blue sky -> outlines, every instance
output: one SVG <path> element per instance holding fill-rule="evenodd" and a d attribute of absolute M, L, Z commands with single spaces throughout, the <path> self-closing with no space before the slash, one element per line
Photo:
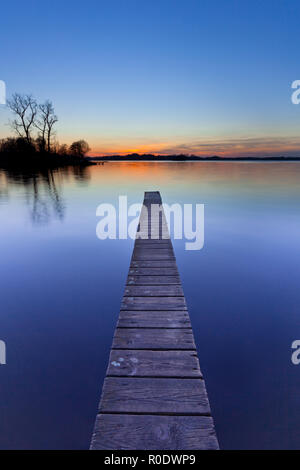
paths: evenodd
<path fill-rule="evenodd" d="M 291 82 L 300 78 L 299 61 L 299 30 L 300 7 L 297 1 L 284 0 L 220 1 L 192 0 L 88 1 L 82 2 L 71 1 L 57 2 L 17 1 L 1 3 L 1 56 L 0 79 L 6 81 L 8 96 L 13 92 L 32 93 L 41 101 L 48 98 L 53 101 L 59 120 L 57 127 L 57 140 L 69 143 L 78 138 L 84 138 L 89 142 L 94 154 L 132 151 L 179 152 L 206 154 L 300 154 L 300 107 L 291 103 Z M 6 124 L 10 113 L 1 105 L 0 110 L 0 137 L 6 136 L 10 131 Z"/>

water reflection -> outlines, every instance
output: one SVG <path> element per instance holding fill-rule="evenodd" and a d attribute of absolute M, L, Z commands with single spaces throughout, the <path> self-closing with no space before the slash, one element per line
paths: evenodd
<path fill-rule="evenodd" d="M 66 204 L 62 194 L 63 192 L 63 184 L 67 181 L 72 183 L 72 180 L 80 184 L 88 182 L 90 178 L 89 167 L 76 166 L 57 169 L 44 169 L 37 171 L 28 170 L 28 171 L 13 169 L 0 169 L 0 200 L 8 200 L 9 194 L 11 188 L 21 187 L 24 191 L 24 200 L 28 206 L 31 223 L 37 225 L 47 225 L 53 218 L 63 221 L 66 210 Z"/>
<path fill-rule="evenodd" d="M 185 251 L 181 240 L 174 240 L 174 248 L 187 302 L 221 448 L 250 449 L 299 449 L 300 409 L 300 369 L 290 361 L 292 341 L 299 338 L 300 272 L 300 163 L 229 162 L 183 163 L 112 162 L 105 165 L 27 174 L 0 171 L 0 244 L 1 248 L 0 279 L 1 318 L 0 336 L 8 346 L 7 366 L 0 368 L 0 448 L 5 449 L 83 449 L 89 446 L 97 408 L 133 247 L 133 240 L 99 240 L 96 236 L 96 208 L 101 202 L 117 203 L 119 195 L 128 194 L 128 203 L 141 202 L 145 190 L 160 190 L 164 203 L 205 203 L 205 247 L 199 251 Z M 46 205 L 46 226 L 38 225 L 45 216 Z M 36 225 L 31 222 L 34 213 Z"/>

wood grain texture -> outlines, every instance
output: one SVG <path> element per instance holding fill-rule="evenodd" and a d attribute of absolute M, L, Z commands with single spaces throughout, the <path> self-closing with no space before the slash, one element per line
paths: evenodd
<path fill-rule="evenodd" d="M 139 245 L 136 241 L 135 244 L 135 251 L 144 250 L 151 252 L 153 253 L 153 249 L 154 250 L 168 250 L 173 253 L 172 247 L 170 246 L 169 246 L 161 240 L 157 240 L 157 242 L 155 245 L 154 240 L 151 243 L 146 241 L 144 241 L 140 244 Z M 152 250 L 152 251 L 148 251 L 150 250 Z M 159 254 L 160 251 L 158 251 Z"/>
<path fill-rule="evenodd" d="M 129 269 L 129 274 L 131 275 L 148 276 L 179 276 L 178 270 L 176 266 L 172 267 L 133 267 Z"/>
<path fill-rule="evenodd" d="M 113 349 L 146 349 L 169 350 L 175 349 L 180 350 L 194 350 L 196 349 L 192 330 L 188 328 L 174 329 L 130 328 L 116 328 L 112 346 Z"/>
<path fill-rule="evenodd" d="M 172 244 L 170 239 L 164 240 L 156 240 L 146 239 L 144 240 L 136 239 L 135 244 L 135 248 L 139 248 L 143 247 L 160 249 L 161 248 L 172 248 Z"/>
<path fill-rule="evenodd" d="M 219 450 L 212 418 L 204 416 L 186 416 L 116 415 L 101 414 L 97 416 L 91 444 L 91 450 L 130 450 L 134 449 L 139 450 Z"/>
<path fill-rule="evenodd" d="M 121 305 L 121 310 L 187 310 L 185 299 L 184 297 L 123 297 Z"/>
<path fill-rule="evenodd" d="M 112 413 L 128 413 L 159 414 L 163 413 L 196 415 L 211 414 L 204 382 L 202 379 L 150 378 L 140 378 L 132 377 L 128 378 L 118 377 L 106 377 L 104 383 L 99 412 Z"/>
<path fill-rule="evenodd" d="M 152 261 L 167 260 L 167 261 L 171 260 L 175 260 L 175 256 L 173 255 L 171 251 L 162 249 L 160 250 L 148 250 L 144 249 L 146 250 L 138 250 L 134 251 L 132 258 L 132 261 Z"/>
<path fill-rule="evenodd" d="M 133 252 L 133 254 L 139 254 L 144 253 L 153 254 L 157 253 L 158 255 L 162 255 L 162 254 L 174 256 L 174 252 L 172 246 L 169 247 L 164 244 L 164 245 L 153 246 L 153 244 L 149 244 L 148 246 L 147 242 L 142 245 L 137 246 L 135 245 Z"/>
<path fill-rule="evenodd" d="M 175 260 L 154 260 L 150 259 L 152 260 L 132 260 L 130 266 L 132 268 L 170 268 L 177 269 L 177 265 Z"/>
<path fill-rule="evenodd" d="M 181 285 L 145 285 L 147 286 L 141 285 L 126 285 L 124 292 L 124 296 L 127 297 L 137 296 L 148 297 L 183 297 L 183 291 Z"/>
<path fill-rule="evenodd" d="M 147 285 L 151 286 L 174 285 L 180 285 L 181 287 L 181 284 L 179 276 L 153 276 L 137 275 L 135 276 L 129 275 L 126 283 L 129 287 L 130 285 L 141 286 L 147 286 Z"/>
<path fill-rule="evenodd" d="M 141 311 L 129 311 L 125 310 L 120 312 L 119 318 L 117 326 L 125 328 L 190 328 L 191 326 L 189 316 L 187 311 L 151 311 L 147 310 Z"/>
<path fill-rule="evenodd" d="M 197 355 L 195 351 L 163 351 L 141 350 L 111 350 L 107 372 L 107 376 L 121 376 L 166 377 L 175 377 L 202 378 Z"/>

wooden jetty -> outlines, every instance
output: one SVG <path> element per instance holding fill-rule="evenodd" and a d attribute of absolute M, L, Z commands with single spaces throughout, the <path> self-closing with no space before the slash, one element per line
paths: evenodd
<path fill-rule="evenodd" d="M 200 368 L 193 333 L 164 213 L 162 209 L 158 220 L 151 220 L 150 206 L 154 204 L 162 208 L 160 192 L 146 192 L 142 210 L 118 322 L 114 337 L 91 444 L 91 449 L 122 450 L 176 450 L 219 449 L 203 377 Z"/>

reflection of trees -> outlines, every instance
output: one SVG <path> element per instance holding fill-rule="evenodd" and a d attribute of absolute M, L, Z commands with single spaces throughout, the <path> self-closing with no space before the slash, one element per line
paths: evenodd
<path fill-rule="evenodd" d="M 29 206 L 31 220 L 33 224 L 48 224 L 52 218 L 63 220 L 66 208 L 65 203 L 62 197 L 62 188 L 65 180 L 72 178 L 78 181 L 85 181 L 89 179 L 89 173 L 87 167 L 66 167 L 61 169 L 46 169 L 39 171 L 34 171 L 0 170 L 0 187 L 5 189 L 0 189 L 0 198 L 7 196 L 9 185 L 15 183 L 22 186 L 25 190 L 25 195 L 26 201 Z"/>
<path fill-rule="evenodd" d="M 79 165 L 77 166 L 72 167 L 72 174 L 75 180 L 81 183 L 87 183 L 90 178 L 90 174 L 87 167 Z"/>
<path fill-rule="evenodd" d="M 27 192 L 27 200 L 30 206 L 31 218 L 33 223 L 38 224 L 43 224 L 48 223 L 51 218 L 52 214 L 58 219 L 63 220 L 65 207 L 60 194 L 60 185 L 56 183 L 54 174 L 52 170 L 49 170 L 42 175 L 34 175 L 32 178 L 32 191 Z"/>

